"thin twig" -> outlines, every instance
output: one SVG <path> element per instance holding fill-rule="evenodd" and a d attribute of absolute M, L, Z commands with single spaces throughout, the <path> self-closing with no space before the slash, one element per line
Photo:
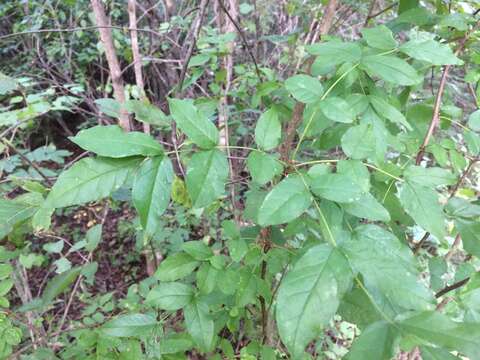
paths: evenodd
<path fill-rule="evenodd" d="M 3 139 L 10 131 L 14 130 L 23 123 L 32 119 L 34 117 L 18 121 L 13 124 L 5 130 L 0 134 L 0 139 Z M 44 113 L 40 114 L 35 116 L 36 117 L 43 115 Z"/>
<path fill-rule="evenodd" d="M 460 233 L 458 233 L 455 238 L 453 243 L 450 249 L 445 256 L 445 261 L 447 261 L 448 262 L 455 253 L 456 248 L 458 247 L 461 241 L 461 238 Z"/>
<path fill-rule="evenodd" d="M 190 60 L 192 56 L 201 28 L 203 18 L 204 18 L 206 10 L 209 0 L 201 0 L 200 6 L 200 10 L 196 17 L 193 32 L 193 38 L 190 44 L 186 54 L 184 63 L 183 63 L 176 91 L 176 95 L 180 97 L 183 91 L 183 85 Z M 172 133 L 171 135 L 174 148 L 175 157 L 176 157 L 179 169 L 183 177 L 185 178 L 185 172 L 183 168 L 178 150 L 178 143 L 176 131 L 176 124 L 172 122 Z"/>
<path fill-rule="evenodd" d="M 56 341 L 62 329 L 65 322 L 74 298 L 82 279 L 84 277 L 80 274 L 77 279 L 75 283 L 64 311 L 58 327 L 57 334 L 55 337 L 54 342 Z M 87 260 L 88 261 L 83 264 L 90 262 L 91 256 L 92 258 L 92 253 L 90 253 Z"/>
<path fill-rule="evenodd" d="M 285 276 L 288 268 L 288 265 L 283 268 L 283 269 L 279 280 L 272 292 L 271 300 L 267 309 L 267 313 L 269 313 L 272 306 L 275 298 L 283 279 L 284 279 Z"/>
<path fill-rule="evenodd" d="M 16 270 L 12 274 L 13 282 L 18 295 L 20 298 L 23 304 L 29 303 L 32 299 L 31 291 L 28 282 L 27 272 L 23 270 L 23 266 L 18 262 L 16 262 Z M 27 311 L 25 315 L 27 319 L 27 325 L 32 343 L 34 349 L 37 349 L 37 341 L 34 323 L 35 314 L 31 311 Z"/>
<path fill-rule="evenodd" d="M 450 191 L 449 198 L 450 199 L 455 196 L 456 193 L 461 185 L 472 169 L 475 163 L 479 161 L 480 157 L 475 157 L 477 158 L 472 159 L 468 166 L 462 174 L 456 183 L 451 189 Z M 422 238 L 418 243 L 416 243 L 412 249 L 413 253 L 416 255 L 423 245 L 423 243 L 427 240 L 431 233 L 427 232 L 426 232 Z"/>
<path fill-rule="evenodd" d="M 366 27 L 367 26 L 369 21 L 371 18 L 372 14 L 375 9 L 375 8 L 377 1 L 378 0 L 372 0 L 370 5 L 368 13 L 366 19 L 364 23 L 364 27 Z"/>
<path fill-rule="evenodd" d="M 223 61 L 226 74 L 225 85 L 223 91 L 223 95 L 219 102 L 218 124 L 220 131 L 220 145 L 224 146 L 227 154 L 230 178 L 230 195 L 234 218 L 237 224 L 241 221 L 238 212 L 236 211 L 237 207 L 235 192 L 235 180 L 236 175 L 230 148 L 229 113 L 229 95 L 232 83 L 233 76 L 235 40 L 233 40 L 227 44 L 227 53 Z M 232 0 L 230 3 L 230 12 L 229 13 L 231 21 L 229 23 L 225 23 L 224 32 L 235 32 L 235 22 L 238 18 L 238 4 L 236 0 Z"/>
<path fill-rule="evenodd" d="M 265 344 L 267 339 L 268 333 L 267 329 L 268 319 L 268 313 L 265 298 L 262 296 L 260 296 L 259 299 L 261 306 L 261 315 L 262 337 L 262 344 Z M 267 227 L 261 230 L 259 236 L 264 255 L 265 253 L 266 255 L 271 248 L 271 237 L 270 228 Z M 261 262 L 261 272 L 260 276 L 263 281 L 266 277 L 267 267 L 267 263 L 265 259 Z"/>
<path fill-rule="evenodd" d="M 449 297 L 447 297 L 445 298 L 437 305 L 435 309 L 436 311 L 440 311 L 444 309 L 443 308 L 453 299 Z"/>
<path fill-rule="evenodd" d="M 178 84 L 177 90 L 178 94 L 182 92 L 183 85 L 186 74 L 187 69 L 195 47 L 197 42 L 201 27 L 203 18 L 204 18 L 206 10 L 209 0 L 201 0 L 200 6 L 200 10 L 196 18 L 194 26 L 192 43 L 191 41 L 185 57 L 185 60 L 182 67 Z"/>
<path fill-rule="evenodd" d="M 285 132 L 286 133 L 285 140 L 280 149 L 281 157 L 282 161 L 288 161 L 289 153 L 292 147 L 293 142 L 295 138 L 297 128 L 303 119 L 303 115 L 305 104 L 297 102 L 294 108 L 291 120 L 287 124 Z M 328 33 L 332 25 L 335 16 L 335 12 L 337 4 L 337 0 L 330 0 L 326 7 L 324 14 L 321 21 L 319 32 L 320 37 Z M 307 73 L 310 73 L 311 67 L 313 63 L 314 58 L 312 57 L 307 60 Z"/>
<path fill-rule="evenodd" d="M 416 243 L 412 249 L 413 254 L 417 254 L 418 252 L 422 247 L 424 243 L 428 238 L 430 235 L 430 233 L 429 232 L 425 232 L 425 233 L 418 243 Z"/>
<path fill-rule="evenodd" d="M 18 150 L 15 147 L 11 142 L 5 139 L 0 138 L 0 142 L 1 142 L 8 147 L 16 154 L 25 162 L 36 170 L 40 176 L 44 179 L 49 186 L 53 185 L 52 181 L 44 174 L 40 168 L 23 154 Z"/>
<path fill-rule="evenodd" d="M 428 129 L 421 146 L 420 147 L 417 154 L 415 163 L 418 165 L 421 163 L 425 150 L 428 145 L 433 134 L 439 122 L 439 118 L 440 110 L 443 94 L 448 76 L 449 71 L 451 66 L 447 64 L 444 68 L 440 82 L 439 88 L 437 92 L 432 118 Z"/>
<path fill-rule="evenodd" d="M 468 89 L 475 102 L 475 106 L 477 107 L 479 106 L 479 102 L 477 97 L 476 92 L 472 84 L 468 83 L 467 86 Z"/>
<path fill-rule="evenodd" d="M 445 87 L 451 65 L 446 65 L 444 68 L 437 93 L 432 118 L 428 129 L 421 146 L 420 147 L 416 156 L 416 165 L 419 165 L 422 161 L 425 150 L 429 143 L 432 136 L 438 125 L 440 118 L 440 108 Z M 479 24 L 478 22 L 477 24 L 471 31 L 466 33 L 462 39 L 455 53 L 456 56 L 464 49 L 466 42 L 471 34 L 475 31 Z M 473 165 L 473 160 L 457 182 L 450 194 L 450 198 L 453 197 L 458 188 L 461 184 Z M 414 246 L 412 250 L 415 255 L 418 252 L 431 233 L 426 232 L 420 241 Z"/>
<path fill-rule="evenodd" d="M 457 182 L 452 189 L 450 193 L 449 199 L 450 199 L 455 195 L 458 190 L 458 189 L 463 183 L 465 179 L 468 175 L 472 169 L 475 164 L 480 160 L 480 159 L 479 155 L 471 160 L 468 166 L 463 173 Z"/>
<path fill-rule="evenodd" d="M 449 292 L 457 289 L 461 287 L 467 283 L 470 279 L 470 277 L 468 277 L 444 288 L 440 290 L 435 294 L 435 298 L 438 298 L 444 295 Z"/>
<path fill-rule="evenodd" d="M 439 86 L 435 100 L 434 109 L 431 121 L 428 129 L 421 146 L 418 151 L 416 158 L 416 165 L 419 165 L 422 161 L 425 150 L 429 143 L 431 138 L 437 127 L 440 119 L 439 117 L 442 99 L 450 69 L 451 69 L 451 65 L 446 65 L 443 71 Z M 467 32 L 461 40 L 457 49 L 454 54 L 457 55 L 462 52 L 469 37 L 475 31 L 478 26 L 478 22 L 477 24 L 471 31 Z"/>
<path fill-rule="evenodd" d="M 140 93 L 140 100 L 148 102 L 145 92 L 145 88 L 143 79 L 142 68 L 142 64 L 138 41 L 138 36 L 137 31 L 134 30 L 130 32 L 131 40 L 131 46 L 133 58 L 134 73 L 135 77 L 136 84 L 139 89 Z M 128 0 L 128 4 L 127 6 L 129 18 L 129 23 L 131 28 L 137 28 L 136 7 L 136 0 Z M 145 134 L 150 134 L 150 124 L 146 123 L 143 123 L 143 130 Z"/>
<path fill-rule="evenodd" d="M 374 14 L 369 15 L 366 20 L 365 25 L 369 22 L 368 21 L 382 14 L 396 6 L 399 3 L 395 2 L 394 3 L 383 9 Z"/>
<path fill-rule="evenodd" d="M 15 129 L 15 128 L 19 126 L 19 124 L 17 121 L 15 124 L 9 127 L 4 131 L 0 134 L 0 139 L 1 139 L 11 131 Z"/>
<path fill-rule="evenodd" d="M 161 33 L 148 29 L 144 29 L 124 27 L 120 26 L 108 25 L 103 25 L 99 26 L 95 26 L 79 27 L 62 29 L 58 28 L 43 29 L 23 31 L 0 36 L 0 40 L 4 40 L 10 38 L 19 36 L 32 35 L 43 33 L 55 33 L 66 32 L 89 31 L 93 31 L 104 28 L 111 29 L 116 29 L 126 31 L 135 31 L 149 33 L 159 37 L 165 37 Z"/>
<path fill-rule="evenodd" d="M 218 2 L 220 6 L 234 26 L 239 34 L 245 48 L 251 59 L 254 64 L 255 69 L 257 77 L 259 78 L 260 82 L 262 82 L 262 78 L 261 73 L 259 69 L 257 61 L 254 54 L 253 54 L 244 34 L 239 25 L 233 18 L 229 12 L 226 8 L 222 0 L 218 0 Z"/>
<path fill-rule="evenodd" d="M 63 168 L 64 171 L 69 168 L 76 163 L 76 162 L 89 154 L 89 151 L 85 151 L 83 152 L 77 156 L 72 160 L 66 164 Z"/>
<path fill-rule="evenodd" d="M 83 279 L 83 275 L 81 273 L 77 279 L 75 283 L 64 311 L 57 330 L 57 334 L 55 337 L 55 342 L 61 332 L 65 322 L 70 309 L 74 298 L 80 284 Z M 103 220 L 102 218 L 101 224 L 104 224 L 109 211 L 109 207 L 107 204 L 104 209 Z M 83 264 L 84 265 L 92 260 L 93 256 L 93 251 L 90 251 L 87 258 Z"/>
<path fill-rule="evenodd" d="M 180 172 L 182 175 L 184 179 L 186 175 L 182 164 L 179 152 L 179 148 L 177 138 L 176 122 L 172 122 L 172 126 L 171 124 L 172 130 L 171 137 L 174 149 L 173 153 L 175 154 L 175 157 L 177 161 Z"/>

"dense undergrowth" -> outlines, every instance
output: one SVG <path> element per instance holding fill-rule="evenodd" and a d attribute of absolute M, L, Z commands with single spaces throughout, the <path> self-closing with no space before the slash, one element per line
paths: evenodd
<path fill-rule="evenodd" d="M 13 1 L 0 5 L 0 278 L 0 359 L 340 359 L 357 360 L 410 359 L 439 360 L 480 358 L 480 203 L 479 199 L 480 111 L 478 107 L 480 63 L 478 4 L 474 1 L 319 1 L 220 0 L 143 2 L 143 1 Z"/>

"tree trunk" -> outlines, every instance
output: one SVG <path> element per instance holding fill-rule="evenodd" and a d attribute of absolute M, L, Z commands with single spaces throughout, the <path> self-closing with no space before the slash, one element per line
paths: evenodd
<path fill-rule="evenodd" d="M 289 161 L 289 156 L 295 137 L 297 128 L 300 124 L 303 118 L 303 113 L 305 106 L 302 102 L 297 102 L 294 107 L 292 117 L 286 125 L 285 132 L 285 139 L 280 149 L 281 157 L 283 161 Z M 322 16 L 318 31 L 318 35 L 320 38 L 324 35 L 328 34 L 332 25 L 335 16 L 337 4 L 337 0 L 329 0 L 329 1 Z M 306 62 L 306 73 L 310 74 L 312 64 L 314 58 L 310 57 Z M 314 41 L 316 41 L 317 36 L 314 36 Z"/>
<path fill-rule="evenodd" d="M 165 2 L 167 13 L 167 19 L 174 15 L 175 15 L 176 9 L 176 4 L 174 0 L 166 0 Z"/>
<path fill-rule="evenodd" d="M 230 189 L 231 202 L 234 210 L 234 217 L 238 224 L 240 220 L 235 209 L 239 208 L 236 202 L 235 187 L 235 183 L 234 181 L 236 177 L 235 168 L 231 157 L 229 135 L 229 128 L 228 124 L 229 118 L 229 103 L 228 94 L 229 94 L 233 78 L 235 40 L 233 40 L 227 44 L 228 53 L 224 60 L 224 65 L 226 72 L 226 79 L 222 97 L 219 103 L 219 114 L 218 118 L 219 136 L 219 144 L 225 147 L 227 155 L 229 159 L 229 166 L 230 178 L 232 182 Z M 225 33 L 236 32 L 236 28 L 234 22 L 238 24 L 239 10 L 238 0 L 228 0 L 228 10 L 223 2 L 221 7 L 225 12 L 228 11 L 229 16 L 225 16 L 224 31 Z M 221 17 L 217 19 L 221 23 Z M 224 0 L 217 0 L 220 2 Z"/>
<path fill-rule="evenodd" d="M 96 22 L 99 27 L 100 38 L 104 48 L 110 73 L 115 99 L 121 104 L 125 104 L 125 97 L 124 88 L 120 65 L 116 53 L 114 46 L 111 29 L 107 27 L 109 26 L 104 8 L 100 0 L 91 0 L 91 4 L 94 14 Z M 130 129 L 130 122 L 128 114 L 125 109 L 121 109 L 120 113 L 119 124 L 124 130 L 129 131 Z"/>
<path fill-rule="evenodd" d="M 228 53 L 225 58 L 224 64 L 226 72 L 226 78 L 224 96 L 221 100 L 221 106 L 224 110 L 220 112 L 219 120 L 220 136 L 220 145 L 228 146 L 228 123 L 227 125 L 228 117 L 228 95 L 233 77 L 234 56 L 235 44 L 235 39 L 227 44 Z M 237 0 L 228 0 L 229 8 L 228 10 L 231 18 L 238 23 L 239 6 Z M 227 17 L 225 17 L 225 25 L 224 32 L 226 33 L 237 32 L 234 23 Z"/>
<path fill-rule="evenodd" d="M 138 40 L 137 26 L 136 9 L 136 0 L 128 0 L 128 7 L 129 21 L 131 40 L 131 45 L 133 57 L 133 64 L 135 76 L 136 84 L 140 92 L 140 97 L 142 101 L 148 101 L 145 92 L 144 88 L 144 84 L 142 72 L 142 60 L 139 49 Z M 144 132 L 148 134 L 150 133 L 150 125 L 145 123 L 144 122 L 143 127 Z"/>

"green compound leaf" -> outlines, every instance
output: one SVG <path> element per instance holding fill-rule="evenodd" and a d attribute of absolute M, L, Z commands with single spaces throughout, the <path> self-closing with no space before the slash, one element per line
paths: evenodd
<path fill-rule="evenodd" d="M 445 221 L 443 212 L 438 200 L 438 193 L 430 188 L 416 184 L 406 182 L 400 190 L 400 202 L 405 210 L 415 221 L 419 225 L 442 241 L 445 235 Z"/>
<path fill-rule="evenodd" d="M 192 286 L 176 282 L 167 282 L 156 286 L 149 292 L 146 298 L 146 303 L 159 308 L 163 310 L 172 311 L 178 310 L 184 307 L 193 300 L 194 290 Z"/>
<path fill-rule="evenodd" d="M 304 103 L 311 103 L 320 100 L 323 93 L 323 87 L 318 79 L 308 75 L 296 75 L 289 78 L 285 81 L 285 87 L 288 92 L 297 100 Z"/>
<path fill-rule="evenodd" d="M 135 177 L 132 192 L 132 199 L 139 215 L 142 226 L 148 236 L 152 236 L 158 228 L 161 220 L 160 218 L 168 206 L 170 201 L 171 187 L 173 181 L 174 173 L 171 161 L 168 157 L 155 157 L 144 161 L 138 170 Z"/>
<path fill-rule="evenodd" d="M 172 255 L 168 257 L 160 263 L 160 265 L 154 275 L 158 280 L 163 281 L 170 282 L 175 281 L 190 275 L 199 264 L 193 257 L 185 253 L 181 252 Z"/>
<path fill-rule="evenodd" d="M 217 149 L 199 152 L 193 155 L 188 165 L 186 177 L 186 186 L 194 208 L 199 208 L 206 207 L 219 198 L 225 193 L 225 184 L 228 177 L 228 162 L 225 153 Z"/>
<path fill-rule="evenodd" d="M 426 168 L 419 166 L 411 165 L 406 168 L 403 174 L 405 178 L 409 183 L 429 187 L 434 187 L 442 185 L 451 185 L 455 184 L 457 180 L 455 174 L 445 169 L 437 167 L 432 167 Z"/>
<path fill-rule="evenodd" d="M 185 322 L 187 329 L 193 340 L 202 351 L 205 352 L 211 351 L 214 345 L 215 339 L 215 331 L 214 322 L 209 312 L 208 305 L 204 302 L 196 300 L 186 306 L 183 311 L 184 311 Z"/>
<path fill-rule="evenodd" d="M 190 139 L 190 140 L 203 149 L 210 149 L 216 146 L 219 140 L 219 134 L 217 129 L 213 123 L 200 111 L 195 106 L 191 100 L 168 99 L 171 114 L 178 126 Z"/>
<path fill-rule="evenodd" d="M 336 65 L 348 62 L 349 63 L 356 63 L 361 60 L 362 53 L 361 48 L 358 44 L 354 43 L 350 43 L 337 41 L 329 41 L 329 42 L 314 44 L 307 47 L 307 50 L 310 54 L 318 56 L 322 63 L 327 63 L 333 66 Z"/>
<path fill-rule="evenodd" d="M 388 50 L 396 48 L 398 44 L 396 40 L 393 37 L 392 31 L 384 25 L 382 25 L 372 28 L 366 28 L 361 30 L 362 35 L 365 40 L 369 46 L 379 49 L 384 50 Z"/>
<path fill-rule="evenodd" d="M 15 225 L 31 217 L 39 209 L 39 204 L 31 203 L 23 201 L 20 199 L 8 200 L 4 199 L 0 199 L 0 218 L 2 219 L 0 223 L 0 239 L 1 239 L 10 233 L 13 229 Z"/>
<path fill-rule="evenodd" d="M 454 54 L 450 47 L 433 40 L 419 40 L 415 39 L 407 42 L 400 46 L 399 50 L 411 57 L 418 60 L 428 62 L 434 65 L 461 65 L 463 62 L 458 58 Z"/>
<path fill-rule="evenodd" d="M 374 225 L 362 225 L 356 228 L 352 238 L 341 245 L 354 270 L 361 273 L 366 287 L 373 295 L 378 303 L 384 304 L 384 311 L 394 314 L 413 309 L 432 309 L 433 294 L 417 280 L 418 274 L 416 261 L 408 247 L 400 242 L 394 235 L 378 226 Z"/>
<path fill-rule="evenodd" d="M 374 157 L 376 153 L 376 139 L 373 128 L 370 124 L 361 123 L 363 124 L 350 127 L 341 138 L 341 144 L 343 152 L 350 158 L 359 160 Z"/>
<path fill-rule="evenodd" d="M 311 182 L 310 187 L 314 194 L 322 198 L 333 201 L 343 203 L 352 203 L 359 200 L 364 192 L 360 186 L 348 175 L 343 173 L 339 173 L 335 174 L 326 174 L 315 176 L 311 176 Z"/>
<path fill-rule="evenodd" d="M 398 110 L 394 106 L 390 105 L 387 101 L 380 97 L 372 95 L 369 95 L 369 100 L 371 104 L 379 116 L 386 118 L 392 122 L 398 125 L 402 125 L 404 127 L 408 130 L 412 130 L 411 125 L 407 121 L 404 115 Z"/>
<path fill-rule="evenodd" d="M 365 193 L 361 195 L 360 199 L 351 203 L 343 204 L 343 208 L 344 208 L 346 212 L 357 217 L 366 219 L 374 221 L 382 221 L 386 222 L 390 221 L 390 215 L 386 209 L 376 200 L 374 196 L 369 193 Z"/>
<path fill-rule="evenodd" d="M 149 135 L 139 132 L 125 132 L 122 128 L 117 125 L 112 125 L 108 126 L 96 126 L 79 132 L 75 137 L 69 139 L 84 149 L 95 153 L 100 156 L 115 158 L 120 158 L 138 155 L 147 156 L 154 156 L 163 154 L 163 147 Z"/>
<path fill-rule="evenodd" d="M 404 60 L 394 56 L 388 55 L 372 55 L 362 58 L 361 66 L 372 76 L 377 76 L 386 81 L 394 84 L 407 86 L 416 84 L 422 81 L 422 77 L 419 76 L 415 69 Z"/>
<path fill-rule="evenodd" d="M 370 360 L 374 359 L 383 360 L 390 360 L 394 355 L 394 343 L 399 334 L 398 330 L 393 325 L 384 321 L 380 321 L 372 324 L 362 331 L 361 335 L 354 341 L 350 350 L 346 357 L 346 360 Z"/>
<path fill-rule="evenodd" d="M 265 150 L 270 150 L 276 147 L 280 143 L 281 133 L 281 125 L 278 112 L 274 109 L 270 109 L 263 113 L 260 117 L 257 123 L 255 130 L 255 141 L 259 147 Z"/>
<path fill-rule="evenodd" d="M 272 155 L 267 154 L 257 151 L 251 151 L 247 159 L 247 166 L 249 170 L 252 177 L 253 181 L 261 185 L 265 184 L 270 181 L 275 177 L 281 174 L 283 167 L 281 163 Z"/>
<path fill-rule="evenodd" d="M 47 198 L 43 206 L 45 208 L 57 208 L 81 204 L 101 199 L 108 196 L 114 191 L 120 188 L 134 169 L 136 169 L 142 159 L 137 157 L 120 159 L 100 158 L 85 158 L 77 162 L 70 168 L 62 173 L 58 178 Z"/>
<path fill-rule="evenodd" d="M 311 205 L 312 197 L 306 186 L 300 176 L 296 175 L 289 175 L 272 189 L 265 198 L 258 211 L 258 222 L 261 226 L 265 226 L 279 224 L 291 221 L 298 217 Z"/>
<path fill-rule="evenodd" d="M 401 320 L 400 325 L 401 329 L 425 341 L 425 343 L 432 344 L 454 351 L 459 351 L 471 359 L 475 359 L 480 357 L 480 348 L 478 345 L 478 340 L 480 337 L 480 327 L 478 322 L 465 322 L 461 323 L 455 322 L 445 315 L 434 311 L 425 311 L 416 313 Z"/>
<path fill-rule="evenodd" d="M 155 317 L 151 315 L 136 313 L 120 316 L 104 324 L 100 329 L 103 334 L 113 337 L 140 337 L 147 336 L 154 328 L 157 324 L 157 321 Z"/>
<path fill-rule="evenodd" d="M 341 98 L 332 96 L 327 98 L 319 103 L 320 109 L 324 116 L 330 120 L 342 123 L 352 123 L 354 119 L 354 115 L 349 104 Z"/>
<path fill-rule="evenodd" d="M 289 350 L 293 358 L 299 358 L 304 352 L 305 346 L 313 339 L 321 333 L 323 326 L 327 325 L 337 310 L 341 296 L 350 288 L 353 276 L 347 260 L 342 253 L 326 244 L 311 247 L 297 262 L 287 274 L 281 284 L 278 293 L 276 313 L 277 326 L 282 340 Z"/>

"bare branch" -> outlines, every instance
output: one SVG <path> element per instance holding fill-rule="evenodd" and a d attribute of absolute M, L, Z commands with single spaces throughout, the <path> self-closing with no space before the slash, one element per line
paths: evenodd
<path fill-rule="evenodd" d="M 294 107 L 292 117 L 290 121 L 288 122 L 285 133 L 286 133 L 285 140 L 280 150 L 282 160 L 287 161 L 289 156 L 289 153 L 292 147 L 293 142 L 295 138 L 297 128 L 300 124 L 303 118 L 303 113 L 305 106 L 302 102 L 297 102 Z M 330 0 L 328 3 L 321 21 L 318 34 L 319 33 L 320 37 L 328 33 L 332 25 L 335 15 L 336 8 L 337 4 L 337 0 Z M 311 72 L 311 67 L 313 63 L 313 58 L 309 58 L 307 61 L 307 67 L 306 72 L 309 73 Z"/>
<path fill-rule="evenodd" d="M 262 78 L 261 73 L 259 69 L 257 61 L 253 53 L 252 52 L 250 47 L 242 30 L 237 22 L 229 12 L 226 8 L 222 0 L 218 0 L 218 2 L 220 6 L 234 26 L 238 33 L 243 43 L 243 44 L 254 64 L 255 69 L 257 76 L 258 77 L 261 82 Z"/>
<path fill-rule="evenodd" d="M 131 45 L 133 57 L 133 62 L 136 84 L 140 91 L 142 100 L 146 100 L 145 88 L 143 79 L 142 70 L 142 61 L 139 49 L 137 30 L 130 31 L 131 41 Z M 136 12 L 136 0 L 128 0 L 128 4 L 129 24 L 131 29 L 136 29 L 137 25 Z M 144 122 L 143 127 L 144 132 L 148 134 L 150 133 L 150 125 Z"/>
<path fill-rule="evenodd" d="M 435 100 L 434 109 L 431 121 L 428 129 L 421 146 L 418 151 L 416 158 L 416 165 L 419 165 L 422 161 L 425 150 L 429 143 L 437 127 L 438 127 L 440 111 L 443 95 L 445 88 L 451 65 L 446 65 L 443 71 L 439 86 Z M 469 37 L 475 30 L 478 25 L 469 32 L 467 32 L 461 40 L 457 49 L 455 52 L 455 56 L 462 52 Z"/>
<path fill-rule="evenodd" d="M 206 10 L 209 0 L 201 0 L 200 6 L 200 10 L 196 18 L 194 26 L 192 43 L 191 41 L 185 57 L 185 60 L 182 67 L 179 80 L 177 87 L 177 93 L 181 94 L 182 92 L 183 85 L 188 67 L 189 62 L 191 58 L 195 47 L 197 42 L 201 27 L 203 18 L 204 18 Z"/>

